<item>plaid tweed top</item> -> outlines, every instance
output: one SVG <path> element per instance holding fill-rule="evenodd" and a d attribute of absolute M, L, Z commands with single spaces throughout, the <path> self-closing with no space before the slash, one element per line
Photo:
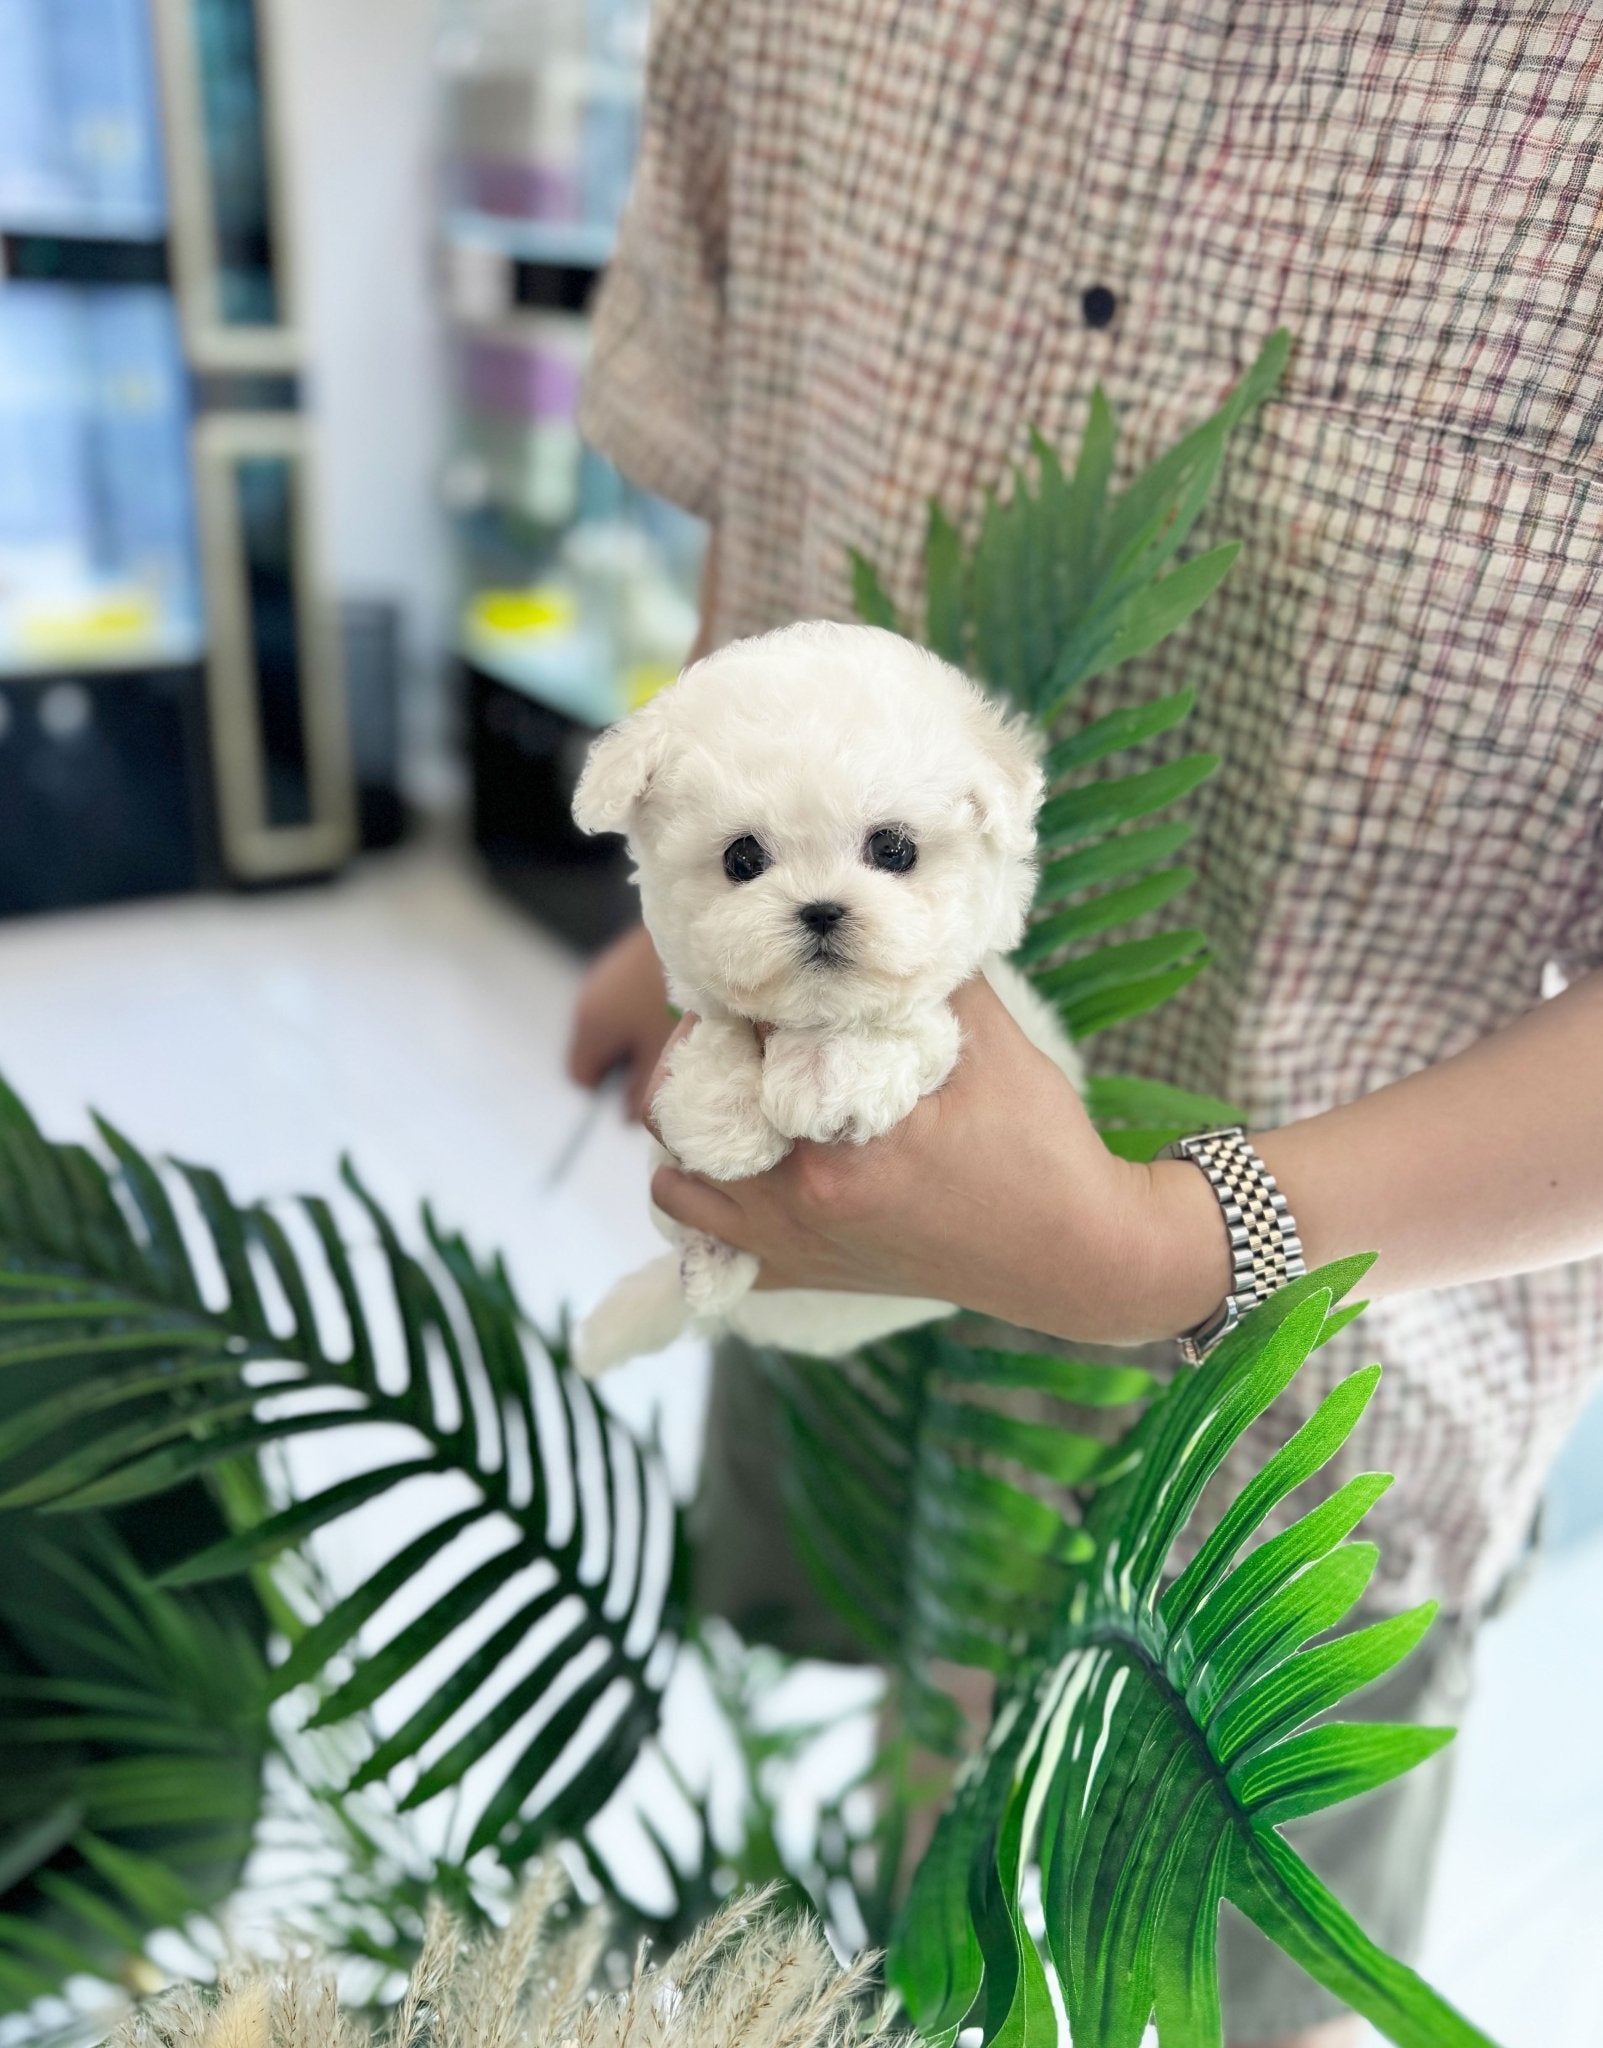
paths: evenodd
<path fill-rule="evenodd" d="M 1098 379 L 1120 415 L 1127 471 L 1211 409 L 1278 323 L 1297 337 L 1285 393 L 1239 436 L 1199 545 L 1236 535 L 1246 547 L 1220 595 L 1167 647 L 1091 687 L 1075 718 L 1184 681 L 1200 693 L 1182 745 L 1219 750 L 1226 765 L 1191 801 L 1203 878 L 1186 903 L 1217 949 L 1211 972 L 1161 1012 L 1092 1042 L 1104 1070 L 1148 1073 L 1230 1097 L 1260 1130 L 1327 1109 L 1454 1052 L 1537 1002 L 1549 962 L 1573 976 L 1603 961 L 1603 360 L 1603 25 L 1590 0 L 658 0 L 643 155 L 617 258 L 599 301 L 586 429 L 630 475 L 718 523 L 720 638 L 811 614 L 850 615 L 846 549 L 858 545 L 912 607 L 928 496 L 971 520 L 1025 450 L 1028 424 L 1072 451 Z M 1313 1361 L 1257 1439 L 1260 1458 L 1339 1376 L 1376 1354 L 1391 1368 L 1343 1469 L 1390 1469 L 1400 1481 L 1374 1514 L 1385 1604 L 1436 1594 L 1460 1611 L 1483 1606 L 1521 1550 L 1550 1464 L 1603 1358 L 1603 1261 L 1383 1303 Z"/>

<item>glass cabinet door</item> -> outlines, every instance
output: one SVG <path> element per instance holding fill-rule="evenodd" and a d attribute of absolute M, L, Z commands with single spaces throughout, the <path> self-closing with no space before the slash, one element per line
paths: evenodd
<path fill-rule="evenodd" d="M 293 414 L 214 414 L 201 419 L 195 435 L 204 569 L 211 636 L 209 703 L 221 829 L 229 869 L 244 879 L 267 879 L 338 861 L 353 844 L 354 810 L 348 740 L 331 606 L 318 584 L 306 429 Z"/>
<path fill-rule="evenodd" d="M 278 153 L 272 146 L 271 127 L 275 88 L 272 10 L 266 0 L 153 0 L 165 107 L 174 271 L 190 354 L 200 370 L 293 371 L 298 357 Z"/>

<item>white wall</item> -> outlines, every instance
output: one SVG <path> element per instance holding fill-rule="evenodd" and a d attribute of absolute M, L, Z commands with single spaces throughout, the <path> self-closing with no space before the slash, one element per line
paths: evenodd
<path fill-rule="evenodd" d="M 320 456 L 325 551 L 337 596 L 393 597 L 402 603 L 413 725 L 433 726 L 424 707 L 437 696 L 451 609 L 450 563 L 437 486 L 443 417 L 442 353 L 431 280 L 434 206 L 431 50 L 439 0 L 272 0 L 278 29 L 298 264 Z"/>

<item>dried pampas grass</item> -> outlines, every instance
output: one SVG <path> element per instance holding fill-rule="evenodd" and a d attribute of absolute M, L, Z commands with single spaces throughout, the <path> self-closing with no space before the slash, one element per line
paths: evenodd
<path fill-rule="evenodd" d="M 434 1910 L 417 1965 L 397 2006 L 375 2032 L 341 2011 L 332 1979 L 310 1962 L 226 1973 L 212 1992 L 184 1985 L 135 2010 L 113 2035 L 107 2048 L 361 2048 L 376 2041 L 377 2048 L 892 2048 L 892 2037 L 871 2008 L 867 1961 L 842 1971 L 814 1922 L 775 1909 L 771 1894 L 751 1894 L 726 1906 L 659 1966 L 640 1956 L 627 1990 L 598 1994 L 593 1988 L 606 1940 L 601 1914 L 555 1917 L 568 1896 L 565 1876 L 551 1867 L 526 1887 L 507 1926 L 471 1944 L 443 1910 Z"/>

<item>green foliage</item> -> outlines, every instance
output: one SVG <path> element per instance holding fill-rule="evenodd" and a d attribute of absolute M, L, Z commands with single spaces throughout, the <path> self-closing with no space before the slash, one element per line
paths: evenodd
<path fill-rule="evenodd" d="M 488 1848 L 514 1869 L 550 1840 L 585 1825 L 621 1781 L 655 1722 L 684 1608 L 685 1547 L 677 1516 L 653 1456 L 602 1412 L 587 1386 L 532 1335 L 499 1264 L 484 1266 L 426 1215 L 427 1260 L 406 1251 L 384 1210 L 346 1168 L 368 1250 L 324 1200 L 238 1206 L 213 1172 L 189 1166 L 164 1174 L 109 1126 L 100 1126 L 106 1154 L 46 1141 L 11 1094 L 0 1095 L 0 1386 L 26 1374 L 29 1397 L 9 1403 L 0 1422 L 0 1509 L 46 1516 L 64 1535 L 97 1516 L 207 1482 L 233 1496 L 236 1526 L 169 1560 L 161 1580 L 170 1590 L 223 1586 L 426 1475 L 452 1474 L 466 1502 L 434 1516 L 369 1578 L 305 1624 L 281 1615 L 293 1642 L 267 1682 L 240 1692 L 241 1703 L 316 1687 L 315 1726 L 382 1714 L 388 1725 L 353 1772 L 352 1788 L 386 1780 L 404 1811 L 456 1796 L 464 1773 L 496 1751 L 488 1783 L 459 1848 L 464 1859 Z M 353 1422 L 391 1424 L 371 1465 L 307 1496 L 250 1512 L 238 1461 Z M 403 1713 L 390 1702 L 432 1654 L 443 1652 L 430 1694 Z M 174 1774 L 166 1764 L 175 1816 L 196 1787 L 195 1823 L 210 1822 L 195 1773 Z M 29 1814 L 0 1834 L 0 1861 L 26 1860 Z M 492 1599 L 504 1616 L 487 1636 L 470 1626 Z M 412 1617 L 383 1632 L 392 1600 Z M 35 1864 L 52 1846 L 36 1828 Z"/>
<path fill-rule="evenodd" d="M 48 1143 L 0 1089 L 0 1531 L 22 1526 L 26 1571 L 0 1593 L 0 1742 L 23 1766 L 0 1794 L 0 2009 L 137 1947 L 152 1927 L 191 1915 L 232 1878 L 257 1811 L 270 1701 L 311 1713 L 277 1748 L 360 1882 L 323 1934 L 386 1971 L 410 1962 L 431 1888 L 477 1919 L 486 1865 L 509 1876 L 556 1835 L 574 1842 L 604 1891 L 630 1892 L 591 1827 L 651 1734 L 686 1617 L 686 1541 L 656 1465 L 523 1319 L 500 1263 L 482 1264 L 427 1216 L 420 1258 L 348 1168 L 362 1238 L 324 1201 L 241 1206 L 202 1168 L 159 1169 L 106 1125 L 101 1152 Z M 1243 1491 L 1181 1572 L 1168 1562 L 1208 1478 L 1349 1310 L 1332 1308 L 1363 1266 L 1355 1261 L 1281 1291 L 1198 1369 L 1159 1389 L 1147 1374 L 918 1330 L 840 1365 L 770 1355 L 788 1440 L 781 1480 L 813 1572 L 893 1679 L 902 1726 L 863 1779 L 831 1803 L 804 1869 L 786 1858 L 772 1778 L 807 1736 L 766 1724 L 750 1692 L 755 1667 L 702 1631 L 699 1647 L 747 1776 L 740 1840 L 720 1840 L 707 1795 L 668 1770 L 700 1846 L 689 1855 L 641 1810 L 673 1900 L 656 1931 L 680 1934 L 737 1884 L 777 1880 L 825 1907 L 844 1896 L 870 1935 L 887 1923 L 917 1786 L 913 1746 L 955 1752 L 962 1730 L 932 1674 L 945 1661 L 993 1673 L 1002 1690 L 989 1738 L 943 1818 L 898 1925 L 891 1972 L 933 2048 L 971 2022 L 1008 2048 L 1058 2048 L 1050 1968 L 1082 2048 L 1135 2048 L 1153 2017 L 1164 2048 L 1219 2048 L 1216 1917 L 1227 1896 L 1321 1982 L 1409 2048 L 1485 2042 L 1410 1972 L 1380 1953 L 1281 1837 L 1281 1825 L 1386 1782 L 1437 1748 L 1447 1732 L 1332 1723 L 1327 1713 L 1399 1662 L 1429 1625 L 1428 1608 L 1332 1638 L 1366 1587 L 1375 1551 L 1347 1538 L 1388 1481 L 1367 1475 L 1250 1550 L 1266 1516 L 1342 1447 L 1376 1384 L 1373 1370 L 1348 1379 Z M 1278 334 L 1219 412 L 1117 493 L 1115 421 L 1099 392 L 1071 475 L 1042 441 L 969 545 L 937 506 L 927 529 L 923 637 L 1051 728 L 1075 688 L 1182 627 L 1230 569 L 1230 543 L 1183 557 L 1238 421 L 1276 385 L 1287 349 Z M 1190 885 L 1184 823 L 1161 817 L 1213 772 L 1211 755 L 1117 759 L 1178 732 L 1193 704 L 1189 690 L 1116 709 L 1050 747 L 1037 909 L 1018 960 L 1077 1038 L 1143 1013 L 1206 966 L 1201 933 L 1152 927 Z M 365 1583 L 340 1596 L 288 1598 L 283 1564 L 359 1509 L 408 1497 L 407 1538 Z M 1094 1077 L 1086 1101 L 1110 1148 L 1144 1159 L 1181 1131 L 1232 1117 L 1230 1106 L 1146 1079 Z M 262 1454 L 352 1422 L 388 1425 L 373 1460 L 310 1495 L 262 1488 Z M 488 1777 L 442 1858 L 408 1865 L 383 1821 L 456 1796 L 467 1773 Z M 853 560 L 861 616 L 906 630 L 871 564 Z M 447 1474 L 461 1503 L 418 1526 L 412 1482 Z M 1041 1871 L 1046 1953 L 1024 1923 L 1029 1871 Z M 875 1825 L 847 1812 L 871 1782 L 883 1796 Z M 271 1669 L 262 1655 L 265 1610 L 284 1642 Z"/>
<path fill-rule="evenodd" d="M 1046 1968 L 1023 1922 L 1025 1873 L 1040 1862 L 1050 1957 L 1079 2048 L 1135 2048 L 1154 2016 L 1165 2048 L 1206 2048 L 1221 2040 L 1215 1954 L 1219 1899 L 1227 1895 L 1315 1976 L 1403 2043 L 1465 2043 L 1483 2038 L 1375 1947 L 1280 1837 L 1277 1824 L 1385 1782 L 1441 1745 L 1445 1731 L 1303 1725 L 1391 1667 L 1424 1632 L 1428 1609 L 1311 1649 L 1363 1592 L 1375 1553 L 1342 1540 L 1387 1481 L 1359 1480 L 1239 1564 L 1236 1555 L 1270 1509 L 1340 1448 L 1375 1384 L 1372 1372 L 1347 1383 L 1262 1473 L 1166 1594 L 1164 1564 L 1208 1476 L 1338 1321 L 1317 1278 L 1281 1292 L 1195 1374 L 1180 1377 L 1112 1444 L 966 1404 L 996 1358 L 925 1331 L 836 1370 L 787 1359 L 772 1367 L 789 1419 L 788 1481 L 797 1539 L 823 1590 L 896 1676 L 903 1715 L 923 1741 L 953 1744 L 956 1713 L 929 1682 L 932 1658 L 991 1670 L 1005 1683 L 984 1756 L 969 1770 L 920 1870 L 893 1949 L 893 1974 L 924 2034 L 942 2043 L 976 2022 L 987 2041 L 1057 2043 Z M 1044 862 L 1031 926 L 1015 958 L 1077 1039 L 1140 1015 L 1184 988 L 1208 963 L 1200 931 L 1149 929 L 1195 877 L 1173 861 L 1189 830 L 1158 815 L 1193 792 L 1218 764 L 1200 752 L 1119 769 L 1117 756 L 1177 731 L 1193 708 L 1190 690 L 1124 705 L 1066 735 L 1057 725 L 1076 688 L 1183 627 L 1225 578 L 1238 550 L 1230 542 L 1180 560 L 1217 478 L 1230 432 L 1278 383 L 1289 347 L 1280 332 L 1214 416 L 1115 494 L 1116 425 L 1097 391 L 1072 476 L 1038 435 L 1005 501 L 990 501 L 971 552 L 941 508 L 932 507 L 925 552 L 925 641 L 1017 704 L 1053 736 L 1038 834 Z M 1230 1105 L 1149 1080 L 1099 1075 L 1087 1083 L 1087 1107 L 1112 1150 L 1144 1160 L 1185 1131 L 1236 1118 Z M 1061 1362 L 1077 1402 L 1109 1371 L 1107 1402 L 1146 1394 L 1106 1368 Z M 895 627 L 895 610 L 869 565 L 856 561 L 853 582 L 864 616 Z M 1001 1381 L 1040 1397 L 1064 1391 L 1041 1359 Z M 1321 1276 L 1343 1292 L 1357 1269 Z"/>
<path fill-rule="evenodd" d="M 1076 690 L 1097 675 L 1148 651 L 1185 624 L 1221 583 L 1238 553 L 1234 542 L 1179 560 L 1217 480 L 1231 431 L 1279 384 L 1290 339 L 1283 330 L 1271 337 L 1246 375 L 1216 413 L 1116 493 L 1117 427 L 1104 395 L 1096 391 L 1072 475 L 1038 433 L 1031 436 L 1034 475 L 1016 469 L 1008 495 L 990 500 L 971 550 L 941 507 L 932 504 L 926 538 L 924 639 L 933 649 L 988 683 L 1051 733 Z M 1044 867 L 1031 929 L 1018 957 L 1075 1038 L 1087 1037 L 1157 1007 L 1203 972 L 1208 956 L 1201 933 L 1181 929 L 1085 950 L 1086 941 L 1155 916 L 1190 886 L 1192 870 L 1166 865 L 1184 842 L 1188 828 L 1148 822 L 1196 789 L 1217 766 L 1217 757 L 1199 752 L 1122 773 L 1088 775 L 1119 755 L 1174 731 L 1193 708 L 1190 690 L 1120 708 L 1056 742 L 1045 757 L 1049 791 L 1038 824 Z M 853 555 L 853 592 L 859 615 L 871 623 L 905 631 L 873 565 Z M 1181 1120 L 1158 1144 L 1202 1119 Z"/>
<path fill-rule="evenodd" d="M 1219 585 L 1237 555 L 1233 542 L 1178 562 L 1219 474 L 1230 433 L 1278 385 L 1290 348 L 1288 333 L 1274 334 L 1222 408 L 1116 494 L 1111 489 L 1118 445 L 1114 417 L 1101 390 L 1095 392 L 1073 475 L 1039 433 L 1030 437 L 1036 478 L 1016 470 L 1009 495 L 988 501 L 976 547 L 966 556 L 953 524 L 938 506 L 931 509 L 925 556 L 925 641 L 937 652 L 987 681 L 1048 727 L 1081 684 L 1156 645 L 1188 620 Z M 867 622 L 897 628 L 896 610 L 868 562 L 854 556 L 854 601 Z"/>
<path fill-rule="evenodd" d="M 956 1753 L 963 1729 L 955 1706 L 928 1676 L 937 1659 L 1002 1674 L 1065 1602 L 1090 1540 L 1030 1485 L 1089 1488 L 1118 1467 L 1122 1454 L 1106 1440 L 1071 1428 L 1017 1418 L 988 1396 L 1023 1389 L 1070 1407 L 1131 1410 L 1155 1385 L 1146 1372 L 1077 1364 L 1069 1359 L 960 1345 L 939 1328 L 911 1331 L 840 1364 L 769 1353 L 763 1362 L 780 1396 L 788 1450 L 782 1471 L 802 1555 L 869 1652 L 901 1674 L 900 1706 L 905 1730 L 928 1749 Z"/>
<path fill-rule="evenodd" d="M 106 1517 L 85 1516 L 52 1529 L 33 1519 L 9 1518 L 0 1593 L 0 1741 L 6 1761 L 0 1784 L 0 2008 L 28 2004 L 74 1974 L 101 1975 L 139 1953 L 147 1936 L 218 1903 L 238 1881 L 260 1808 L 265 1735 L 265 1664 L 252 1622 L 225 1601 L 164 1593 L 150 1585 Z"/>
<path fill-rule="evenodd" d="M 928 1680 L 932 1658 L 1001 1672 L 1063 1602 L 1083 1532 L 1067 1528 L 1057 1505 L 1071 1489 L 1082 1498 L 1120 1464 L 1104 1435 L 1013 1418 L 985 1399 L 996 1355 L 963 1347 L 945 1333 L 917 1332 L 839 1367 L 769 1358 L 787 1427 L 786 1485 L 797 1542 L 823 1590 L 868 1648 L 897 1674 L 901 1712 L 921 1742 L 950 1752 L 961 1733 L 955 1707 Z M 1034 477 L 1017 471 L 1008 498 L 989 502 L 972 548 L 939 504 L 930 507 L 924 559 L 926 644 L 1010 698 L 1049 732 L 1075 689 L 1092 675 L 1153 645 L 1194 613 L 1234 559 L 1229 546 L 1177 564 L 1219 471 L 1230 430 L 1278 383 L 1289 344 L 1277 333 L 1218 412 L 1116 494 L 1117 424 L 1097 390 L 1072 475 L 1039 435 L 1033 435 Z M 1206 753 L 1121 769 L 1118 757 L 1179 730 L 1194 707 L 1190 689 L 1121 706 L 1053 741 L 1044 758 L 1048 792 L 1037 824 L 1043 863 L 1033 918 L 1015 959 L 1076 1039 L 1155 1008 L 1203 972 L 1208 952 L 1198 929 L 1142 930 L 1190 887 L 1195 871 L 1173 863 L 1191 828 L 1158 816 L 1193 792 L 1218 764 Z M 1148 1159 L 1180 1133 L 1236 1117 L 1229 1105 L 1144 1079 L 1095 1078 L 1087 1105 L 1111 1150 Z M 1039 1357 L 1008 1381 L 1013 1390 L 1092 1406 L 1148 1394 L 1148 1382 Z M 853 595 L 866 621 L 903 630 L 873 565 L 853 557 Z"/>
<path fill-rule="evenodd" d="M 1383 1785 L 1441 1747 L 1452 1731 L 1334 1722 L 1322 1717 L 1395 1666 L 1427 1630 L 1430 1605 L 1325 1641 L 1361 1596 L 1375 1562 L 1374 1546 L 1344 1540 L 1389 1482 L 1382 1474 L 1356 1477 L 1275 1537 L 1247 1549 L 1269 1512 L 1321 1469 L 1348 1439 L 1379 1379 L 1374 1367 L 1346 1379 L 1244 1488 L 1182 1572 L 1168 1562 L 1209 1478 L 1347 1312 L 1330 1310 L 1369 1263 L 1358 1258 L 1285 1287 L 1146 1414 L 1131 1440 L 1132 1469 L 1091 1503 L 1085 1524 L 1094 1547 L 1068 1606 L 999 1702 L 987 1746 L 940 1825 L 894 1943 L 891 1971 L 925 2037 L 942 2044 L 973 2016 L 991 2041 L 1056 2043 L 1044 1962 L 1024 1922 L 1025 1874 L 1038 1864 L 1050 1959 L 1078 2048 L 1136 2048 L 1154 2018 L 1162 2048 L 1217 2048 L 1222 2038 L 1215 1948 L 1219 1901 L 1227 1897 L 1318 1979 L 1405 2048 L 1486 2048 L 1485 2038 L 1404 1967 L 1382 1954 L 1279 1834 L 1280 1824 Z"/>

